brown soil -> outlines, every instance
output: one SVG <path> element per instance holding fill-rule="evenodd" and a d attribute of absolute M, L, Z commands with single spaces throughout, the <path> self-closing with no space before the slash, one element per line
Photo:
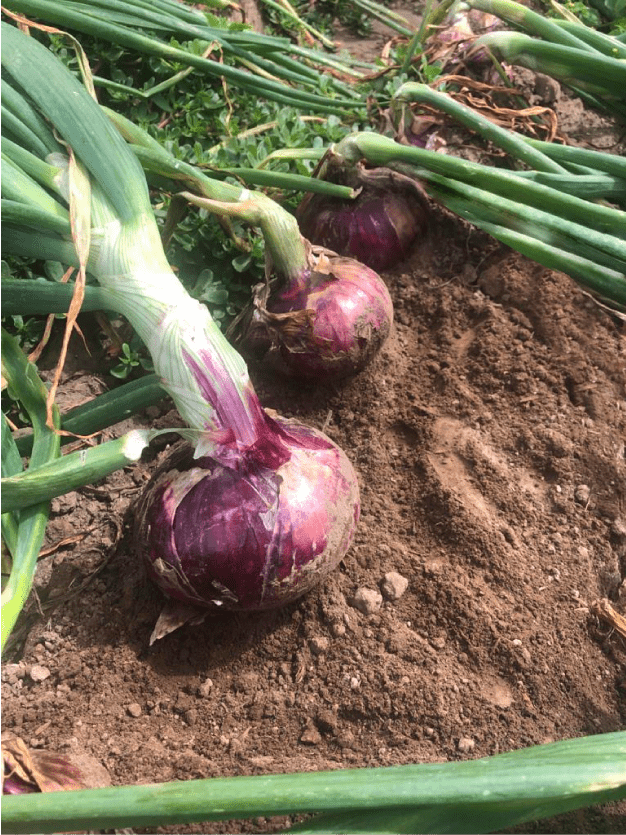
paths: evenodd
<path fill-rule="evenodd" d="M 395 303 L 396 331 L 370 368 L 343 386 L 316 388 L 268 378 L 259 368 L 250 369 L 264 404 L 323 429 L 346 450 L 361 478 L 362 516 L 353 547 L 326 583 L 289 607 L 259 614 L 226 614 L 180 630 L 149 647 L 148 638 L 164 601 L 130 551 L 128 530 L 133 504 L 166 447 L 157 443 L 142 463 L 55 501 L 47 538 L 54 551 L 40 563 L 35 592 L 17 631 L 18 647 L 3 672 L 4 725 L 32 746 L 79 755 L 92 767 L 92 784 L 130 784 L 206 777 L 428 762 L 479 757 L 544 742 L 625 728 L 626 642 L 599 614 L 593 603 L 606 597 L 617 611 L 626 611 L 626 351 L 623 326 L 562 275 L 542 268 L 437 210 L 430 233 L 404 265 L 385 276 Z M 626 803 L 538 825 L 540 831 L 623 831 Z M 289 821 L 258 819 L 157 829 L 161 832 L 273 832 Z M 65 408 L 102 390 L 102 377 L 76 369 L 64 384 Z M 180 425 L 170 408 L 153 408 L 141 419 L 115 426 L 109 438 L 137 425 Z M 360 588 L 384 593 L 367 614 L 358 607 Z"/>
<path fill-rule="evenodd" d="M 341 388 L 314 388 L 267 379 L 252 369 L 264 403 L 322 428 L 348 452 L 362 480 L 362 516 L 353 548 L 325 585 L 285 609 L 259 614 L 226 614 L 173 634 L 149 647 L 147 641 L 163 601 L 118 533 L 155 462 L 145 462 L 110 477 L 105 483 L 56 499 L 48 539 L 62 545 L 41 564 L 28 618 L 22 623 L 23 652 L 3 668 L 4 724 L 33 747 L 85 754 L 107 770 L 100 778 L 118 784 L 214 776 L 422 762 L 482 756 L 532 744 L 624 728 L 625 642 L 589 609 L 595 600 L 608 597 L 617 609 L 625 605 L 626 541 L 624 431 L 626 427 L 625 348 L 621 326 L 563 276 L 544 269 L 439 214 L 429 238 L 397 272 L 386 276 L 397 308 L 395 333 L 371 368 Z M 357 589 L 379 590 L 387 573 L 396 572 L 409 582 L 403 594 L 365 615 L 353 604 Z M 144 424 L 177 425 L 177 415 L 153 409 Z M 207 832 L 240 831 L 234 823 L 175 829 Z M 619 831 L 619 820 L 608 811 L 600 831 Z M 65 390 L 79 391 L 92 377 L 76 378 Z M 278 824 L 256 821 L 251 831 L 267 831 Z M 71 537 L 85 537 L 76 544 L 61 544 Z"/>

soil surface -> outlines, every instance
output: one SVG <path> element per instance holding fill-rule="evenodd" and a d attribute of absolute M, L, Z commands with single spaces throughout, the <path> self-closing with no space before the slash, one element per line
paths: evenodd
<path fill-rule="evenodd" d="M 263 403 L 322 428 L 347 451 L 361 478 L 362 515 L 353 546 L 338 570 L 319 588 L 285 609 L 257 614 L 225 614 L 179 631 L 148 647 L 149 636 L 164 601 L 130 551 L 126 528 L 133 503 L 159 457 L 110 476 L 106 482 L 57 499 L 47 537 L 55 552 L 41 562 L 34 598 L 21 628 L 26 645 L 3 670 L 4 724 L 33 747 L 86 755 L 104 770 L 94 779 L 119 784 L 214 776 L 409 763 L 483 756 L 532 744 L 624 728 L 626 643 L 593 611 L 594 601 L 607 597 L 617 610 L 625 611 L 626 533 L 624 434 L 626 422 L 623 328 L 563 276 L 538 266 L 441 214 L 433 220 L 431 235 L 400 270 L 385 276 L 396 304 L 395 333 L 370 368 L 342 387 L 314 387 L 268 379 L 252 368 Z M 139 425 L 178 425 L 177 415 L 154 408 Z M 176 831 L 239 831 L 236 825 L 220 823 Z M 620 821 L 608 812 L 600 831 L 620 831 Z M 76 392 L 94 380 L 75 376 L 64 388 Z M 278 822 L 257 821 L 251 831 L 271 830 Z"/>
<path fill-rule="evenodd" d="M 429 231 L 406 262 L 385 277 L 395 304 L 395 330 L 369 369 L 344 385 L 315 387 L 268 377 L 261 368 L 250 368 L 263 404 L 322 429 L 346 450 L 360 477 L 362 513 L 354 544 L 340 566 L 323 585 L 284 609 L 254 614 L 223 614 L 180 630 L 149 646 L 149 637 L 164 601 L 132 553 L 129 534 L 133 504 L 174 436 L 156 441 L 143 461 L 98 484 L 55 500 L 48 535 L 49 554 L 40 563 L 34 594 L 17 629 L 15 650 L 2 672 L 3 724 L 32 747 L 73 754 L 90 772 L 90 785 L 142 783 L 220 776 L 428 762 L 480 757 L 544 742 L 623 729 L 626 721 L 626 639 L 611 627 L 599 600 L 626 614 L 626 348 L 623 323 L 600 307 L 567 277 L 535 264 L 436 208 Z M 536 825 L 536 831 L 623 832 L 625 803 Z M 63 383 L 64 409 L 109 388 L 113 380 L 76 361 Z M 265 832 L 287 826 L 286 818 L 159 828 L 158 832 Z M 177 426 L 181 421 L 166 402 L 104 434 L 111 438 L 134 426 Z M 105 363 L 95 348 L 93 367 Z"/>

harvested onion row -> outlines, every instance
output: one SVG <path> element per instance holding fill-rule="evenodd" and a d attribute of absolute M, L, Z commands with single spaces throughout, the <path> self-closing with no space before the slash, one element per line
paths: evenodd
<path fill-rule="evenodd" d="M 420 184 L 429 196 L 500 240 L 544 265 L 565 272 L 580 284 L 618 308 L 626 307 L 626 258 L 623 251 L 626 238 L 626 213 L 612 205 L 596 202 L 602 196 L 622 205 L 626 204 L 626 161 L 617 156 L 533 140 L 496 128 L 484 117 L 446 95 L 420 84 L 406 83 L 394 93 L 395 108 L 405 106 L 408 101 L 426 102 L 440 108 L 527 164 L 535 166 L 534 170 L 504 170 L 408 145 L 368 132 L 353 134 L 328 150 L 327 160 L 332 159 L 332 176 L 335 181 L 352 182 L 351 177 L 365 166 L 376 168 L 384 166 Z M 326 243 L 328 239 L 321 233 L 318 242 Z"/>

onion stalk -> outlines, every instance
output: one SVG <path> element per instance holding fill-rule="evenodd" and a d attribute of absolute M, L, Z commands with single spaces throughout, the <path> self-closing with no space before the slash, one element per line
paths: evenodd
<path fill-rule="evenodd" d="M 255 393 L 242 357 L 230 346 L 204 306 L 189 296 L 168 265 L 153 215 L 144 174 L 123 138 L 82 86 L 44 46 L 4 23 L 2 62 L 7 82 L 30 98 L 69 145 L 79 150 L 81 161 L 91 178 L 91 245 L 87 267 L 106 291 L 112 308 L 126 316 L 152 355 L 155 370 L 188 426 L 196 431 L 198 439 L 190 450 L 176 451 L 141 498 L 136 516 L 135 541 L 152 577 L 169 596 L 203 608 L 263 608 L 282 604 L 305 593 L 342 559 L 350 545 L 359 513 L 357 475 L 342 450 L 320 431 L 264 411 Z M 28 226 L 12 223 L 5 230 L 5 247 L 10 251 L 77 264 L 73 242 L 49 228 L 34 236 Z M 55 198 L 64 206 L 63 177 L 58 177 Z M 62 175 L 61 156 L 54 159 Z"/>
<path fill-rule="evenodd" d="M 619 42 L 616 38 L 599 31 L 588 26 L 579 21 L 574 21 L 566 19 L 557 19 L 556 22 L 560 28 L 574 35 L 585 42 L 599 52 L 610 57 L 615 58 L 622 59 L 626 58 L 626 45 Z"/>
<path fill-rule="evenodd" d="M 574 33 L 560 27 L 557 21 L 512 0 L 464 0 L 462 6 L 478 9 L 493 15 L 516 27 L 524 29 L 528 34 L 542 38 L 547 41 L 569 47 L 594 52 L 594 48 Z"/>
<path fill-rule="evenodd" d="M 442 111 L 506 152 L 514 155 L 516 159 L 538 171 L 561 174 L 566 173 L 566 169 L 540 150 L 529 144 L 512 132 L 501 127 L 477 112 L 457 101 L 449 95 L 422 83 L 406 82 L 398 88 L 393 97 L 392 104 L 393 109 L 400 109 L 410 102 L 429 105 Z"/>
<path fill-rule="evenodd" d="M 578 167 L 583 167 L 594 171 L 612 176 L 618 180 L 626 181 L 626 159 L 620 156 L 590 149 L 547 142 L 524 136 L 524 141 L 541 150 L 548 156 L 558 161 L 565 167 L 576 173 Z"/>
<path fill-rule="evenodd" d="M 248 31 L 232 31 L 216 18 L 211 26 L 205 14 L 182 4 L 173 4 L 169 7 L 142 4 L 137 0 L 125 0 L 119 3 L 108 0 L 93 3 L 86 0 L 60 4 L 51 0 L 8 0 L 7 9 L 122 46 L 129 50 L 174 61 L 230 83 L 254 95 L 308 111 L 345 114 L 364 110 L 365 104 L 353 88 L 330 76 L 327 81 L 334 95 L 325 96 L 318 93 L 321 75 L 315 68 L 289 58 L 290 45 L 288 40 Z M 199 55 L 189 49 L 174 46 L 161 38 L 163 34 L 187 41 L 196 39 L 217 45 L 232 60 L 241 63 L 244 69 Z M 301 48 L 298 53 L 306 57 Z M 310 51 L 317 59 L 318 53 Z"/>
<path fill-rule="evenodd" d="M 482 46 L 494 49 L 509 63 L 519 64 L 537 72 L 542 72 L 576 89 L 581 88 L 599 97 L 603 96 L 621 102 L 626 81 L 626 66 L 622 60 L 580 48 L 550 43 L 519 33 L 499 31 L 485 34 L 476 41 L 476 49 Z"/>
<path fill-rule="evenodd" d="M 394 30 L 403 36 L 410 37 L 413 33 L 409 22 L 400 14 L 381 4 L 367 0 L 354 0 L 354 5 L 366 12 L 373 18 L 378 20 L 386 26 Z"/>
<path fill-rule="evenodd" d="M 132 827 L 151 830 L 158 826 L 276 815 L 315 814 L 285 831 L 302 833 L 425 832 L 489 833 L 590 805 L 622 800 L 626 797 L 626 732 L 613 732 L 537 745 L 484 758 L 442 763 L 425 763 L 386 767 L 201 779 L 147 785 L 119 786 L 81 791 L 32 794 L 3 798 L 3 828 L 13 833 L 51 832 Z"/>
<path fill-rule="evenodd" d="M 132 430 L 121 437 L 92 447 L 68 454 L 37 467 L 2 478 L 2 513 L 10 513 L 31 505 L 48 500 L 104 478 L 116 470 L 137 462 L 152 440 L 162 434 L 171 433 L 171 429 L 164 430 Z M 178 434 L 185 434 L 185 430 L 177 429 Z M 197 433 L 188 432 L 190 436 Z"/>
<path fill-rule="evenodd" d="M 30 592 L 38 558 L 43 542 L 50 509 L 49 496 L 25 505 L 19 505 L 8 512 L 2 508 L 2 537 L 11 557 L 11 570 L 6 584 L 2 590 L 2 620 L 1 647 L 3 651 Z M 28 414 L 33 426 L 33 448 L 27 474 L 58 459 L 60 446 L 58 433 L 59 417 L 57 408 L 52 409 L 52 427 L 47 426 L 46 411 L 47 390 L 37 375 L 34 365 L 28 361 L 15 339 L 2 329 L 2 372 L 11 390 Z M 13 477 L 22 471 L 22 461 L 3 414 L 2 425 L 2 479 Z"/>
<path fill-rule="evenodd" d="M 437 108 L 510 155 L 517 165 L 526 165 L 536 173 L 563 175 L 580 172 L 609 175 L 615 178 L 614 185 L 622 183 L 626 178 L 626 161 L 620 156 L 590 149 L 537 140 L 500 127 L 484 116 L 445 93 L 420 83 L 406 82 L 399 87 L 393 96 L 392 109 L 401 112 L 408 102 L 424 104 Z M 570 177 L 571 183 L 577 183 L 578 177 Z M 519 169 L 516 174 L 524 174 Z"/>

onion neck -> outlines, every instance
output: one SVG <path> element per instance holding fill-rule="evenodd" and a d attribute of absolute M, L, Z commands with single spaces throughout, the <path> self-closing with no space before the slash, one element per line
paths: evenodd
<path fill-rule="evenodd" d="M 180 196 L 192 203 L 220 216 L 235 217 L 261 229 L 265 243 L 269 272 L 275 272 L 288 289 L 290 296 L 303 295 L 310 287 L 311 267 L 307 243 L 300 233 L 297 219 L 272 199 L 259 192 L 250 192 L 244 188 L 236 201 L 226 202 L 188 192 L 181 192 Z"/>
<path fill-rule="evenodd" d="M 274 270 L 292 291 L 303 291 L 308 287 L 310 275 L 310 265 L 305 240 L 299 230 L 297 219 L 274 201 L 262 195 L 258 195 L 261 199 L 261 206 L 263 210 L 260 217 L 259 224 L 265 241 L 266 251 L 270 257 Z"/>
<path fill-rule="evenodd" d="M 171 270 L 164 253 L 156 225 L 151 217 L 143 215 L 124 225 L 114 218 L 98 217 L 106 222 L 93 230 L 93 244 L 89 267 L 109 295 L 116 310 L 127 318 L 151 354 L 155 370 L 188 426 L 202 431 L 202 438 L 196 449 L 196 456 L 211 455 L 233 466 L 242 453 L 257 446 L 268 435 L 269 423 L 252 386 L 244 360 L 228 342 L 204 305 L 191 297 Z"/>

